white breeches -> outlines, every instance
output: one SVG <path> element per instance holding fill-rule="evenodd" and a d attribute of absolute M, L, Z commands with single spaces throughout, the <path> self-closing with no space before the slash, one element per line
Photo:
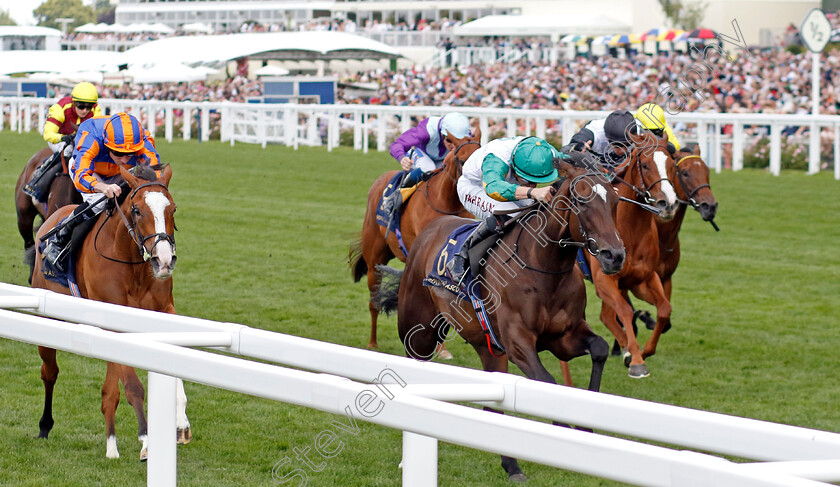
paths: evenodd
<path fill-rule="evenodd" d="M 458 196 L 464 207 L 478 219 L 484 219 L 492 215 L 494 210 L 512 210 L 526 206 L 534 202 L 532 199 L 502 202 L 489 197 L 482 186 L 477 185 L 462 177 L 458 180 L 457 188 Z"/>

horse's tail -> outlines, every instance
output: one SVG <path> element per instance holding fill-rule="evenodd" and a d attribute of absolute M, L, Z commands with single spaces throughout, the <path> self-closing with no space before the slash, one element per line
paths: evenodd
<path fill-rule="evenodd" d="M 29 274 L 29 282 L 31 285 L 32 279 L 32 275 L 34 271 L 35 256 L 36 250 L 36 245 L 32 245 L 25 248 L 24 254 L 24 258 L 23 260 L 25 264 L 29 266 L 30 273 Z"/>
<path fill-rule="evenodd" d="M 366 262 L 363 257 L 362 250 L 362 239 L 361 232 L 359 232 L 358 236 L 351 244 L 349 249 L 348 260 L 349 265 L 353 274 L 354 282 L 359 282 L 361 278 L 367 275 L 368 267 Z"/>
<path fill-rule="evenodd" d="M 371 300 L 380 311 L 389 314 L 397 310 L 398 300 L 398 295 L 401 277 L 404 271 L 392 268 L 385 265 L 377 265 L 376 270 L 381 274 L 380 284 L 373 295 Z"/>

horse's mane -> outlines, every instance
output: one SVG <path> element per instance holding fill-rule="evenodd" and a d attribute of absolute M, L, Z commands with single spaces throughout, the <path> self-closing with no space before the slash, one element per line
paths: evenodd
<path fill-rule="evenodd" d="M 134 176 L 148 181 L 155 181 L 157 177 L 156 171 L 164 169 L 168 164 L 147 165 L 139 164 L 131 170 L 131 171 Z"/>

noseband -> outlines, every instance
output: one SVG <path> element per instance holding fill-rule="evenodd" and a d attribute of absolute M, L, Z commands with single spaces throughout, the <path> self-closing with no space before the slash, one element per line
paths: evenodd
<path fill-rule="evenodd" d="M 143 261 L 124 261 L 108 257 L 97 251 L 105 259 L 115 262 L 127 264 L 143 264 L 149 260 L 157 244 L 163 241 L 169 242 L 172 248 L 173 256 L 175 260 L 175 241 L 174 236 L 167 233 L 156 233 L 145 236 L 141 234 L 138 228 L 135 215 L 138 210 L 132 201 L 130 209 L 131 221 L 129 221 L 120 209 L 115 196 L 114 200 L 116 212 L 120 215 L 121 219 L 133 241 L 137 245 L 139 253 L 142 257 Z M 141 185 L 133 189 L 129 197 L 130 203 L 140 189 L 152 186 L 159 186 L 168 192 L 168 188 L 163 184 L 159 182 L 153 181 Z M 150 251 L 145 248 L 146 241 L 154 238 Z M 97 237 L 104 225 L 104 221 L 97 232 Z M 94 241 L 94 247 L 96 247 L 96 238 Z M 110 218 L 111 212 L 107 217 Z"/>
<path fill-rule="evenodd" d="M 699 190 L 705 188 L 710 188 L 710 184 L 705 184 L 699 185 L 690 191 L 687 188 L 682 175 L 678 170 L 677 173 L 677 179 L 684 193 L 686 193 L 688 201 L 678 200 L 681 204 L 689 206 L 698 211 L 700 206 L 694 199 L 694 197 Z M 688 159 L 702 159 L 697 155 L 690 155 L 682 158 L 675 164 L 679 170 L 679 164 Z"/>

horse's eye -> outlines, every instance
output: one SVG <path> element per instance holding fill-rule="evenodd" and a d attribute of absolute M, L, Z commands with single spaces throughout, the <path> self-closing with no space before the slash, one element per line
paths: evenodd
<path fill-rule="evenodd" d="M 682 175 L 687 177 L 689 174 L 687 170 L 683 170 L 682 173 Z"/>
<path fill-rule="evenodd" d="M 643 169 L 648 169 L 648 165 L 646 163 L 642 163 L 641 165 Z"/>
<path fill-rule="evenodd" d="M 133 216 L 140 216 L 140 211 L 137 207 L 133 206 L 131 208 L 131 212 Z"/>

